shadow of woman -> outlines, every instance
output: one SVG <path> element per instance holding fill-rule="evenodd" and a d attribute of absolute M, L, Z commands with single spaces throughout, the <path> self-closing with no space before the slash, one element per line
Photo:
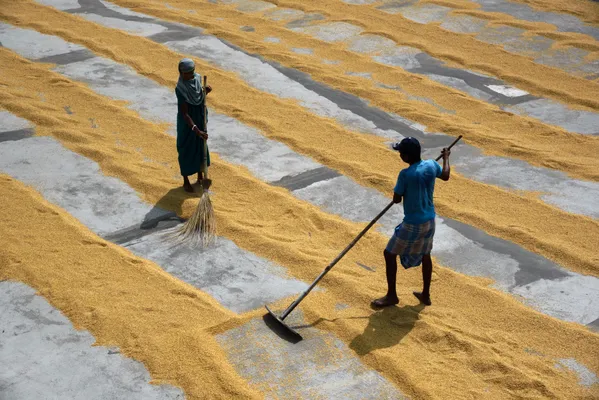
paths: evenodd
<path fill-rule="evenodd" d="M 184 190 L 183 187 L 177 187 L 168 191 L 154 206 L 145 216 L 140 228 L 143 229 L 154 229 L 162 221 L 184 222 L 184 219 L 180 217 L 183 211 L 182 208 L 184 202 L 191 198 L 197 198 L 201 197 L 201 188 L 194 193 L 189 193 Z"/>
<path fill-rule="evenodd" d="M 391 347 L 399 343 L 412 329 L 419 318 L 419 314 L 424 307 L 423 303 L 416 306 L 388 307 L 373 313 L 369 318 L 369 322 L 363 333 L 352 340 L 349 347 L 359 355 L 362 356 L 367 354 L 374 350 L 378 349 Z"/>

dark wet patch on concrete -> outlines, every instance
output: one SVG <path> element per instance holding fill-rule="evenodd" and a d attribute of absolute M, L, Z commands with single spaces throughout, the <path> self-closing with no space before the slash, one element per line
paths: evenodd
<path fill-rule="evenodd" d="M 383 5 L 377 7 L 377 9 L 383 10 L 392 9 L 408 6 L 417 3 L 417 0 L 399 0 L 397 1 L 389 2 Z"/>
<path fill-rule="evenodd" d="M 496 104 L 513 105 L 519 104 L 536 99 L 538 98 L 531 95 L 527 95 L 516 97 L 509 97 L 494 91 L 485 85 L 507 85 L 503 81 L 489 77 L 483 77 L 468 71 L 445 66 L 440 60 L 436 59 L 429 55 L 424 53 L 419 53 L 415 57 L 422 67 L 407 70 L 410 72 L 426 75 L 433 74 L 462 80 L 469 86 L 484 92 L 493 97 L 489 101 Z"/>
<path fill-rule="evenodd" d="M 0 132 L 0 142 L 11 141 L 15 141 L 31 137 L 34 135 L 34 129 L 30 128 L 26 128 L 24 129 L 14 130 L 10 131 Z"/>
<path fill-rule="evenodd" d="M 65 325 L 64 321 L 59 321 L 53 320 L 44 316 L 39 310 L 34 310 L 25 308 L 25 309 L 20 310 L 22 315 L 27 318 L 33 322 L 37 324 L 46 325 Z"/>
<path fill-rule="evenodd" d="M 35 60 L 43 63 L 49 63 L 53 64 L 62 65 L 84 61 L 96 57 L 96 55 L 92 52 L 87 49 L 80 50 L 74 51 L 64 54 L 57 55 L 45 57 Z"/>
<path fill-rule="evenodd" d="M 484 248 L 494 252 L 507 255 L 519 263 L 519 270 L 515 275 L 515 286 L 522 286 L 541 279 L 553 280 L 571 276 L 556 264 L 543 257 L 522 248 L 516 244 L 490 235 L 481 230 L 455 220 L 444 218 L 443 220 L 446 225 L 454 229 L 469 239 L 480 245 Z M 480 265 L 481 269 L 484 269 L 484 265 Z"/>
<path fill-rule="evenodd" d="M 338 90 L 332 88 L 324 84 L 314 81 L 307 73 L 291 68 L 285 67 L 278 63 L 273 61 L 264 59 L 262 56 L 246 52 L 239 47 L 225 41 L 220 40 L 226 45 L 249 56 L 256 58 L 263 62 L 268 64 L 287 77 L 299 83 L 307 89 L 333 102 L 341 109 L 350 111 L 355 114 L 373 123 L 378 129 L 385 130 L 393 130 L 404 136 L 412 136 L 418 138 L 424 148 L 433 148 L 446 146 L 452 142 L 453 138 L 440 134 L 427 134 L 400 121 L 392 115 L 378 108 L 370 106 L 362 99 L 354 95 Z"/>
<path fill-rule="evenodd" d="M 69 13 L 90 13 L 99 15 L 110 18 L 121 19 L 126 19 L 127 21 L 144 22 L 153 22 L 152 18 L 148 17 L 130 16 L 131 15 L 125 16 L 107 7 L 98 0 L 78 0 L 81 8 L 65 10 Z"/>
<path fill-rule="evenodd" d="M 338 172 L 326 167 L 321 167 L 292 176 L 287 176 L 275 182 L 271 182 L 270 184 L 276 186 L 284 187 L 292 191 L 308 187 L 314 183 L 330 179 L 341 176 Z"/>
<path fill-rule="evenodd" d="M 190 39 L 195 37 L 200 36 L 200 30 L 190 29 L 178 28 L 159 33 L 154 35 L 148 36 L 148 39 L 158 43 L 165 43 L 171 41 L 182 41 Z"/>
<path fill-rule="evenodd" d="M 188 27 L 184 25 L 160 20 L 150 17 L 142 17 L 138 16 L 124 15 L 103 5 L 99 0 L 78 0 L 82 8 L 67 10 L 67 12 L 74 13 L 90 13 L 109 18 L 119 19 L 124 21 L 150 23 L 164 27 L 167 31 L 153 35 L 148 38 L 159 43 L 162 43 L 173 40 L 186 40 L 198 36 L 203 31 L 199 28 Z"/>
<path fill-rule="evenodd" d="M 308 14 L 303 17 L 299 19 L 294 20 L 286 24 L 286 27 L 291 29 L 293 28 L 297 28 L 307 26 L 311 24 L 312 22 L 317 21 L 324 20 L 325 18 L 323 15 L 319 14 Z"/>

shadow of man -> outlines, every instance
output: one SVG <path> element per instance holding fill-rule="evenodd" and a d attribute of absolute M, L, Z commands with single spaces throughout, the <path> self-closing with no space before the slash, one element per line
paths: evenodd
<path fill-rule="evenodd" d="M 379 311 L 374 312 L 369 318 L 369 322 L 363 333 L 352 340 L 349 347 L 359 355 L 362 356 L 367 354 L 374 350 L 378 349 L 391 347 L 399 343 L 412 329 L 419 318 L 419 314 L 424 308 L 423 303 L 416 306 L 387 307 Z"/>

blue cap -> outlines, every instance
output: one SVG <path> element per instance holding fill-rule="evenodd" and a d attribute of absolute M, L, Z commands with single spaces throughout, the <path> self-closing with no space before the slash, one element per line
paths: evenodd
<path fill-rule="evenodd" d="M 393 150 L 399 151 L 400 153 L 412 156 L 420 156 L 421 152 L 421 147 L 419 142 L 416 138 L 412 137 L 405 137 L 401 142 L 397 142 L 392 145 Z"/>

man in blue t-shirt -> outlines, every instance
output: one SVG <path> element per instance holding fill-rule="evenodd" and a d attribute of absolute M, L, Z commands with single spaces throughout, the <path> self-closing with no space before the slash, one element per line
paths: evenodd
<path fill-rule="evenodd" d="M 398 225 L 384 252 L 388 290 L 385 296 L 373 301 L 372 305 L 376 307 L 384 307 L 399 304 L 396 288 L 397 260 L 398 255 L 404 269 L 422 265 L 423 285 L 423 292 L 412 292 L 423 304 L 430 305 L 430 285 L 432 274 L 432 261 L 430 255 L 432 249 L 435 230 L 435 210 L 433 202 L 434 187 L 436 178 L 448 181 L 450 176 L 450 167 L 449 163 L 450 149 L 444 148 L 442 152 L 443 160 L 443 168 L 434 160 L 421 160 L 421 146 L 417 139 L 409 137 L 391 146 L 394 150 L 399 151 L 401 159 L 410 166 L 400 172 L 394 190 L 393 202 L 400 203 L 403 198 L 404 214 L 404 221 Z"/>

